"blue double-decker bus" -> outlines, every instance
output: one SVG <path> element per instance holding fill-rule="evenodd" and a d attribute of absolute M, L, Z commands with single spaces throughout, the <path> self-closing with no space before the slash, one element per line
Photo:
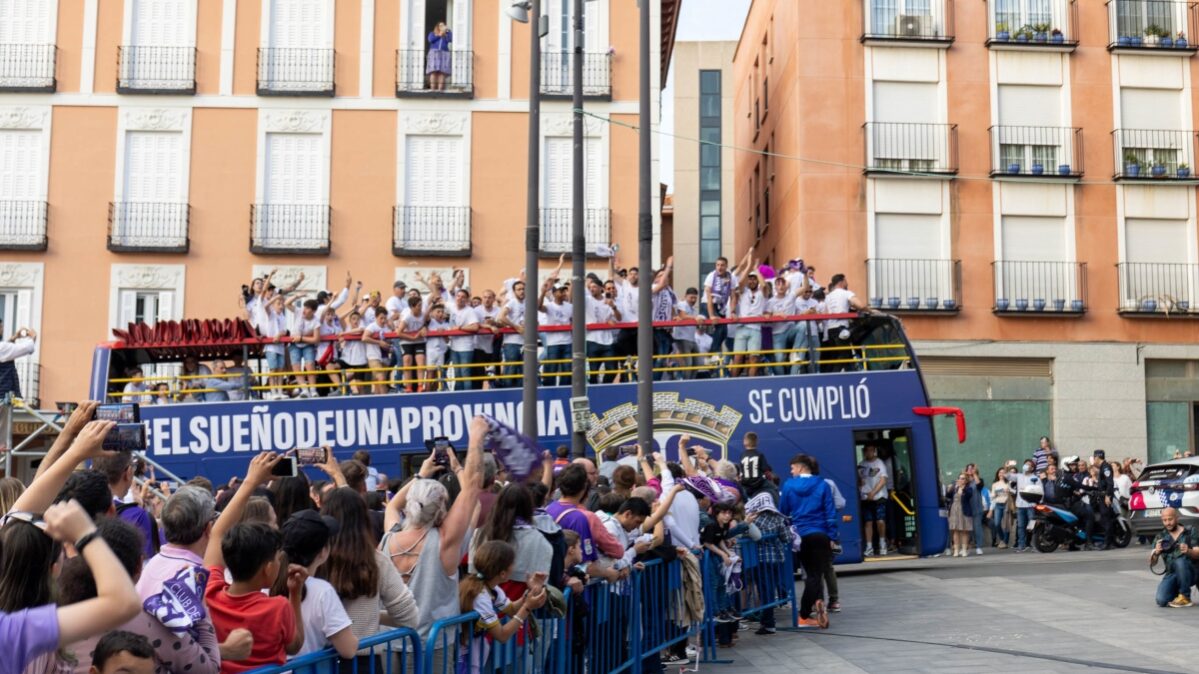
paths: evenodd
<path fill-rule="evenodd" d="M 791 364 L 775 373 L 765 367 L 736 369 L 716 359 L 714 366 L 695 366 L 698 378 L 655 382 L 653 397 L 654 445 L 676 461 L 679 438 L 686 434 L 716 457 L 739 461 L 745 432 L 758 434 L 759 447 L 779 478 L 788 479 L 790 457 L 803 452 L 819 459 L 822 476 L 834 480 L 847 501 L 841 520 L 842 563 L 863 560 L 857 469 L 865 444 L 873 444 L 889 470 L 888 532 L 901 553 L 924 556 L 944 551 L 947 534 L 931 413 L 954 411 L 931 409 L 918 361 L 898 319 L 882 314 L 867 314 L 853 321 L 851 346 L 827 347 L 820 373 L 792 374 Z M 183 479 L 200 474 L 218 482 L 243 473 L 249 457 L 256 452 L 328 445 L 342 460 L 358 449 L 370 452 L 373 467 L 390 476 L 411 474 L 427 454 L 425 440 L 442 435 L 462 447 L 471 417 L 483 412 L 518 428 L 523 415 L 519 383 L 479 374 L 470 378 L 487 382 L 488 389 L 465 391 L 400 392 L 376 395 L 329 395 L 312 398 L 270 399 L 260 394 L 279 386 L 264 376 L 252 375 L 244 393 L 250 399 L 234 402 L 176 402 L 141 406 L 141 419 L 147 426 L 147 458 Z M 188 392 L 202 392 L 202 380 L 195 376 L 150 373 L 188 358 L 210 360 L 241 356 L 252 367 L 262 355 L 263 339 L 253 338 L 221 341 L 106 343 L 95 350 L 90 392 L 93 399 L 128 400 L 129 371 L 145 369 L 145 386 L 168 382 L 171 401 Z M 585 437 L 596 458 L 609 448 L 635 445 L 637 428 L 636 384 L 627 382 L 589 385 L 590 420 Z M 569 385 L 539 388 L 537 440 L 548 450 L 569 442 L 573 424 Z M 672 358 L 655 361 L 662 370 L 688 371 Z"/>

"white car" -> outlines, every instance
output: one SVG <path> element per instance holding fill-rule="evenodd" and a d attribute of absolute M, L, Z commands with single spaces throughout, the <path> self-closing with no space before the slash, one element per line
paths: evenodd
<path fill-rule="evenodd" d="M 1187 526 L 1199 525 L 1199 458 L 1184 458 L 1157 463 L 1146 467 L 1132 485 L 1130 503 L 1130 520 L 1137 535 L 1153 535 L 1162 529 L 1161 510 L 1167 507 L 1177 508 L 1180 513 L 1180 523 Z"/>

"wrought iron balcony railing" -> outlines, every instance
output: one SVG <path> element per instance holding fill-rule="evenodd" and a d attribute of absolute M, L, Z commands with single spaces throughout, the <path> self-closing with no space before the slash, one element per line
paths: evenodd
<path fill-rule="evenodd" d="M 867 264 L 870 305 L 888 311 L 916 311 L 932 313 L 950 313 L 959 311 L 961 307 L 961 272 L 960 261 L 948 259 L 868 259 Z"/>
<path fill-rule="evenodd" d="M 952 124 L 918 123 L 889 123 L 871 122 L 864 125 L 867 172 L 907 174 L 956 174 L 958 169 L 957 126 Z"/>
<path fill-rule="evenodd" d="M 1194 180 L 1193 167 L 1196 155 L 1196 134 L 1188 131 L 1129 129 L 1118 129 L 1112 132 L 1114 149 L 1116 153 L 1116 165 L 1115 178 L 1127 180 Z"/>
<path fill-rule="evenodd" d="M 574 52 L 543 52 L 541 62 L 541 90 L 544 95 L 570 97 L 573 93 L 574 80 L 573 67 L 575 56 Z M 611 55 L 607 52 L 583 52 L 583 93 L 586 98 L 610 98 L 612 94 Z"/>
<path fill-rule="evenodd" d="M 954 41 L 954 0 L 863 0 L 863 30 L 861 38 L 864 43 L 906 42 L 945 48 Z"/>
<path fill-rule="evenodd" d="M 541 250 L 543 254 L 552 254 L 569 253 L 572 248 L 572 208 L 541 208 Z M 610 210 L 606 208 L 589 208 L 584 211 L 584 227 L 588 255 L 594 255 L 597 245 L 606 245 L 611 241 L 610 220 Z"/>
<path fill-rule="evenodd" d="M 990 128 L 991 139 L 992 176 L 1053 177 L 1072 179 L 1080 178 L 1083 173 L 1083 137 L 1081 129 L 1065 127 L 997 126 Z"/>
<path fill-rule="evenodd" d="M 44 251 L 47 246 L 47 203 L 42 201 L 22 200 L 0 200 L 0 250 L 25 250 Z"/>
<path fill-rule="evenodd" d="M 335 53 L 333 49 L 285 48 L 258 48 L 257 89 L 259 95 L 306 96 L 330 96 L 334 94 Z"/>
<path fill-rule="evenodd" d="M 467 207 L 425 206 L 409 206 L 399 205 L 394 208 L 394 224 L 393 253 L 399 255 L 468 256 L 471 252 L 471 209 Z"/>
<path fill-rule="evenodd" d="M 189 224 L 190 208 L 188 204 L 176 202 L 126 202 L 110 202 L 107 247 L 112 252 L 143 252 L 186 253 L 189 249 Z"/>
<path fill-rule="evenodd" d="M 330 234 L 331 210 L 328 205 L 315 204 L 260 203 L 251 206 L 251 232 L 250 249 L 253 254 L 328 254 L 330 250 Z"/>
<path fill-rule="evenodd" d="M 54 92 L 56 88 L 56 60 L 57 50 L 54 44 L 0 43 L 0 92 Z"/>
<path fill-rule="evenodd" d="M 1195 314 L 1199 308 L 1199 265 L 1180 263 L 1122 263 L 1117 265 L 1119 280 L 1119 312 L 1126 314 L 1145 314 L 1180 315 Z"/>
<path fill-rule="evenodd" d="M 995 289 L 995 300 L 994 311 L 1006 315 L 1028 315 L 1083 314 L 1087 307 L 1087 280 L 1086 263 L 1046 261 L 1016 261 L 1007 260 L 993 262 Z"/>
<path fill-rule="evenodd" d="M 993 49 L 1038 49 L 1064 51 L 1072 51 L 1079 45 L 1077 0 L 988 0 L 989 7 L 987 44 Z"/>
<path fill-rule="evenodd" d="M 195 70 L 196 52 L 195 47 L 170 47 L 137 45 L 118 47 L 118 74 L 117 89 L 118 93 L 194 94 L 196 90 Z"/>
<path fill-rule="evenodd" d="M 450 73 L 445 79 L 444 88 L 440 89 L 433 88 L 433 83 L 428 72 L 428 52 L 423 50 L 399 49 L 396 56 L 396 97 L 413 97 L 436 96 L 470 98 L 473 94 L 473 51 L 453 49 L 445 56 Z"/>
<path fill-rule="evenodd" d="M 1188 0 L 1108 0 L 1109 36 L 1109 50 L 1132 51 L 1139 53 L 1169 55 L 1193 55 L 1197 48 L 1194 31 L 1199 24 L 1199 3 Z"/>

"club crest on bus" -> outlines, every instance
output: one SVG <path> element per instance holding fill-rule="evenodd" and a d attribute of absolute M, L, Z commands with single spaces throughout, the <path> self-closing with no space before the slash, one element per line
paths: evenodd
<path fill-rule="evenodd" d="M 663 391 L 653 393 L 654 451 L 673 452 L 681 435 L 690 435 L 693 440 L 692 445 L 705 447 L 714 455 L 723 457 L 743 415 L 727 404 L 718 410 L 714 405 L 694 399 L 680 399 L 679 392 Z M 593 413 L 587 437 L 589 443 L 598 454 L 608 447 L 636 444 L 638 407 L 633 403 L 625 403 L 609 409 L 601 418 Z"/>

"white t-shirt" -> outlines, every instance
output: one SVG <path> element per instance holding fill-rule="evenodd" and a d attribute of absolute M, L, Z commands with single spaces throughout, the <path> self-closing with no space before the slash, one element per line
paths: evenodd
<path fill-rule="evenodd" d="M 741 318 L 760 317 L 764 315 L 766 304 L 764 295 L 760 289 L 756 290 L 752 290 L 746 286 L 741 292 L 737 301 L 737 316 Z M 746 329 L 758 331 L 762 328 L 760 323 L 738 324 L 737 329 Z"/>
<path fill-rule="evenodd" d="M 510 344 L 523 345 L 523 327 L 525 311 L 524 302 L 513 298 L 507 301 L 506 307 L 508 310 L 506 320 L 519 327 L 514 333 L 505 333 L 503 336 L 503 344 Z"/>
<path fill-rule="evenodd" d="M 275 338 L 279 336 L 288 329 L 289 319 L 286 311 L 277 314 L 264 307 L 260 306 L 256 313 L 256 327 L 264 337 Z M 285 350 L 285 345 L 281 343 L 269 343 L 264 346 L 264 353 L 270 353 L 283 354 Z"/>
<path fill-rule="evenodd" d="M 686 325 L 673 327 L 672 335 L 675 340 L 679 340 L 695 342 L 697 329 L 696 325 Z M 684 300 L 676 303 L 675 307 L 679 314 L 679 320 L 683 320 L 694 319 L 698 314 L 698 307 L 689 304 Z"/>
<path fill-rule="evenodd" d="M 459 330 L 468 325 L 480 323 L 480 318 L 476 309 L 468 305 L 460 309 L 454 305 L 449 307 L 451 329 Z M 449 347 L 452 351 L 465 352 L 473 352 L 475 347 L 475 334 L 461 336 L 453 336 L 449 338 Z"/>
<path fill-rule="evenodd" d="M 800 297 L 795 300 L 795 313 L 802 315 L 813 309 L 818 313 L 824 313 L 822 303 L 812 298 L 804 298 Z M 822 321 L 809 320 L 798 322 L 800 334 L 816 335 L 820 335 Z"/>
<path fill-rule="evenodd" d="M 372 338 L 382 340 L 384 334 L 389 331 L 387 326 L 379 326 L 377 322 L 373 322 L 365 327 L 365 333 L 370 335 Z M 367 360 L 384 361 L 382 350 L 380 346 L 376 344 L 367 343 L 365 346 L 365 351 Z"/>
<path fill-rule="evenodd" d="M 401 314 L 397 326 L 397 332 L 415 333 L 425 326 L 427 317 L 424 313 L 418 316 L 413 315 L 411 309 L 405 309 Z M 427 341 L 423 338 L 410 340 L 400 338 L 399 341 L 402 344 L 418 344 Z"/>
<path fill-rule="evenodd" d="M 321 324 L 319 319 L 315 314 L 313 318 L 306 318 L 301 314 L 297 313 L 295 320 L 295 334 L 292 336 L 296 338 L 306 337 L 315 331 L 319 330 Z"/>
<path fill-rule="evenodd" d="M 855 294 L 847 289 L 837 288 L 827 293 L 825 301 L 828 313 L 833 314 L 838 314 L 851 313 L 850 299 L 854 298 Z M 828 321 L 828 327 L 831 329 L 848 327 L 849 323 L 848 319 L 838 319 Z"/>
<path fill-rule="evenodd" d="M 603 301 L 588 295 L 586 299 L 586 320 L 587 324 L 607 323 L 614 319 L 614 311 Z M 586 341 L 602 345 L 610 345 L 615 342 L 616 330 L 594 330 L 588 329 L 586 336 Z"/>
<path fill-rule="evenodd" d="M 337 593 L 329 582 L 315 577 L 308 577 L 305 582 L 306 593 L 301 606 L 304 635 L 304 643 L 299 652 L 288 658 L 293 658 L 322 650 L 328 646 L 330 637 L 351 626 L 351 622 Z"/>
<path fill-rule="evenodd" d="M 341 351 L 341 360 L 347 364 L 353 366 L 363 366 L 367 364 L 367 344 L 358 339 L 347 339 Z"/>
<path fill-rule="evenodd" d="M 767 300 L 767 312 L 774 316 L 788 316 L 796 314 L 796 294 L 795 290 L 789 288 L 788 292 L 781 296 L 776 295 Z M 794 325 L 794 322 L 777 322 L 771 324 L 774 335 L 780 335 L 785 332 L 789 328 Z"/>
<path fill-rule="evenodd" d="M 637 322 L 639 317 L 639 288 L 626 282 L 617 285 L 617 302 L 622 314 L 622 322 Z"/>
<path fill-rule="evenodd" d="M 714 269 L 706 277 L 704 283 L 704 289 L 711 292 L 713 302 L 718 312 L 723 316 L 728 312 L 722 310 L 727 307 L 729 297 L 739 283 L 739 279 L 735 273 L 729 272 L 723 277 L 719 277 Z"/>
<path fill-rule="evenodd" d="M 495 334 L 489 331 L 487 332 L 480 332 L 475 339 L 475 349 L 489 354 L 494 352 Z M 481 327 L 487 319 L 495 320 L 499 315 L 501 308 L 498 303 L 493 305 L 491 309 L 487 309 L 485 305 L 481 305 L 475 308 Z"/>
<path fill-rule="evenodd" d="M 390 316 L 403 314 L 408 309 L 406 293 L 403 297 L 398 297 L 394 296 L 388 298 L 385 304 Z"/>
<path fill-rule="evenodd" d="M 427 352 L 427 363 L 431 365 L 436 363 L 432 359 L 434 354 L 444 357 L 447 347 L 447 338 L 443 336 L 432 336 L 427 338 L 426 354 Z M 428 325 L 429 332 L 449 330 L 453 328 L 452 324 L 447 321 L 440 321 L 430 317 Z"/>
<path fill-rule="evenodd" d="M 546 318 L 544 325 L 551 326 L 571 325 L 573 308 L 571 302 L 565 302 L 558 304 L 551 302 L 544 303 Z M 553 331 L 543 334 L 545 346 L 566 345 L 571 344 L 571 331 Z"/>
<path fill-rule="evenodd" d="M 877 458 L 871 461 L 863 460 L 858 467 L 858 474 L 860 483 L 859 494 L 862 499 L 866 499 L 883 478 L 890 478 L 886 466 L 881 459 Z M 880 488 L 874 496 L 874 500 L 886 499 L 889 494 L 889 485 Z"/>

